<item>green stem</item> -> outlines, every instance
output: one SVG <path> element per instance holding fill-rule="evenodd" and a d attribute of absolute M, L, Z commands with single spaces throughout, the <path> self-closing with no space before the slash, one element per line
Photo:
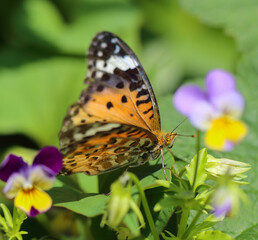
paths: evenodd
<path fill-rule="evenodd" d="M 181 239 L 181 238 L 185 231 L 187 226 L 187 224 L 189 213 L 189 209 L 187 208 L 183 209 L 182 212 L 180 222 L 179 224 L 177 237 Z"/>
<path fill-rule="evenodd" d="M 196 160 L 195 171 L 193 183 L 192 188 L 193 186 L 193 191 L 195 191 L 195 185 L 197 177 L 198 168 L 199 164 L 199 159 L 200 143 L 200 133 L 198 129 L 197 131 L 196 137 L 197 139 L 196 147 L 197 155 Z"/>
<path fill-rule="evenodd" d="M 149 208 L 145 194 L 139 181 L 137 177 L 132 173 L 127 173 L 129 174 L 131 178 L 134 182 L 138 190 L 142 200 L 142 204 L 148 221 L 150 227 L 154 240 L 159 240 L 159 236 L 156 230 L 152 216 Z"/>
<path fill-rule="evenodd" d="M 205 207 L 209 202 L 211 198 L 211 195 L 210 195 L 205 202 L 202 208 L 199 210 L 194 218 L 186 231 L 183 235 L 182 239 L 186 239 L 190 236 L 189 235 L 196 224 L 198 220 L 202 213 L 202 212 L 205 208 Z"/>
<path fill-rule="evenodd" d="M 182 176 L 186 170 L 185 166 L 184 168 L 182 168 L 178 175 L 179 177 L 183 177 Z"/>

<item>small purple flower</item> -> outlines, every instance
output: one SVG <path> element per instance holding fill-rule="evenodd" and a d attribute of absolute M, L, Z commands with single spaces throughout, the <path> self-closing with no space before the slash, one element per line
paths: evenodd
<path fill-rule="evenodd" d="M 229 73 L 220 69 L 216 69 L 209 72 L 206 77 L 205 83 L 206 87 L 206 92 L 197 86 L 188 84 L 184 85 L 177 90 L 173 98 L 173 103 L 176 109 L 182 114 L 188 117 L 193 126 L 202 131 L 206 131 L 205 140 L 207 146 L 216 150 L 220 150 L 229 151 L 240 141 L 247 135 L 247 128 L 244 123 L 238 120 L 242 114 L 244 109 L 244 100 L 242 95 L 237 91 L 234 77 Z"/>
<path fill-rule="evenodd" d="M 0 167 L 0 179 L 6 183 L 3 191 L 7 198 L 14 199 L 15 206 L 19 208 L 25 212 L 29 217 L 33 217 L 38 214 L 42 213 L 46 211 L 50 208 L 52 204 L 52 200 L 48 194 L 43 191 L 50 189 L 53 185 L 55 178 L 56 174 L 61 170 L 62 164 L 62 156 L 58 149 L 54 147 L 49 146 L 42 148 L 35 158 L 32 165 L 28 165 L 21 157 L 11 154 L 3 161 Z"/>
<path fill-rule="evenodd" d="M 229 192 L 226 187 L 220 187 L 222 188 L 218 188 L 213 195 L 213 197 L 212 206 L 214 210 L 213 211 L 214 215 L 219 218 L 220 217 L 224 217 L 230 214 L 231 210 L 232 210 L 233 200 Z"/>

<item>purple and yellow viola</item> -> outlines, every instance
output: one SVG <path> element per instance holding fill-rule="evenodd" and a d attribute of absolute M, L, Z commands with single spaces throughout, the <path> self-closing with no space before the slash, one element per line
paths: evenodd
<path fill-rule="evenodd" d="M 236 84 L 234 76 L 228 72 L 218 69 L 210 71 L 206 76 L 205 81 L 206 91 L 197 86 L 189 84 L 184 85 L 177 90 L 174 95 L 173 103 L 176 109 L 182 114 L 188 117 L 192 125 L 196 128 L 202 131 L 206 131 L 205 138 L 205 144 L 210 148 L 220 151 L 229 151 L 247 135 L 247 128 L 245 124 L 239 120 L 243 112 L 245 103 L 242 95 L 236 88 Z"/>
<path fill-rule="evenodd" d="M 55 177 L 61 169 L 62 165 L 62 156 L 58 149 L 54 147 L 48 146 L 41 149 L 34 159 L 32 165 L 28 165 L 21 157 L 11 154 L 3 161 L 0 167 L 0 179 L 6 183 L 3 191 L 6 197 L 10 199 L 14 199 L 14 205 L 24 211 L 29 217 L 33 217 L 38 214 L 43 213 L 50 209 L 52 205 L 52 200 L 50 196 L 42 190 L 48 190 L 52 187 L 55 180 Z"/>

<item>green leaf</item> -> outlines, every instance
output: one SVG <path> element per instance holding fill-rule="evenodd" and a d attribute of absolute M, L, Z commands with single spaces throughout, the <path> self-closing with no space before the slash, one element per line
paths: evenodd
<path fill-rule="evenodd" d="M 124 37 L 128 37 L 129 42 L 137 43 L 139 39 L 139 28 L 142 22 L 140 12 L 133 6 L 129 3 L 125 2 L 115 3 L 111 1 L 100 4 L 95 2 L 84 1 L 80 0 L 69 3 L 69 10 L 67 11 L 72 17 L 65 21 L 62 17 L 62 13 L 53 5 L 51 1 L 37 0 L 38 1 L 29 0 L 25 0 L 22 8 L 19 8 L 15 17 L 15 29 L 18 36 L 23 42 L 40 47 L 48 48 L 51 50 L 56 52 L 61 51 L 66 53 L 84 55 L 86 49 L 94 35 L 98 32 L 105 30 L 114 32 Z"/>
<path fill-rule="evenodd" d="M 217 223 L 218 223 L 218 222 L 223 220 L 223 216 L 222 219 L 214 218 L 214 216 L 212 215 L 210 215 L 200 223 L 195 226 L 191 231 L 188 237 L 190 239 L 192 238 L 190 237 L 197 235 L 197 233 L 198 233 L 203 230 L 206 230 L 212 227 Z"/>
<path fill-rule="evenodd" d="M 98 195 L 94 196 L 90 196 L 83 198 L 79 200 L 63 202 L 57 203 L 53 205 L 66 208 L 72 211 L 85 216 L 89 217 L 93 217 L 99 215 L 100 215 L 104 212 L 108 198 L 107 196 L 103 195 Z"/>
<path fill-rule="evenodd" d="M 204 184 L 205 181 L 207 176 L 205 169 L 207 161 L 207 149 L 205 148 L 199 151 L 199 158 L 198 167 L 197 165 L 197 156 L 196 154 L 192 160 L 191 159 L 190 166 L 189 164 L 186 168 L 187 173 L 186 175 L 192 187 L 193 191 L 195 191 L 197 187 L 198 187 L 203 184 Z M 195 183 L 194 182 L 194 180 L 196 168 L 197 167 L 196 178 Z M 194 186 L 192 185 L 194 184 Z"/>
<path fill-rule="evenodd" d="M 236 238 L 235 236 L 235 240 L 246 240 L 244 239 L 252 240 L 256 240 L 258 235 L 258 224 L 254 225 L 249 228 L 248 228 L 237 236 Z"/>
<path fill-rule="evenodd" d="M 0 206 L 1 207 L 4 214 L 5 219 L 7 223 L 10 228 L 13 228 L 13 221 L 12 216 L 9 210 L 5 205 L 1 203 Z"/>
<path fill-rule="evenodd" d="M 175 69 L 174 73 L 169 76 L 169 80 L 164 87 L 170 88 L 170 84 L 175 86 L 174 83 L 179 81 L 186 76 L 193 74 L 199 76 L 203 75 L 211 69 L 216 67 L 233 70 L 234 64 L 237 54 L 234 41 L 229 37 L 225 36 L 222 30 L 217 28 L 212 28 L 201 23 L 196 17 L 192 16 L 179 5 L 180 1 L 163 0 L 157 1 L 141 0 L 143 1 L 139 1 L 146 19 L 145 27 L 152 33 L 162 36 L 163 45 L 157 49 L 162 52 L 165 44 L 165 56 L 160 57 L 158 62 L 153 59 L 155 63 L 153 67 L 157 67 L 162 64 L 163 58 L 167 61 L 162 65 L 171 65 Z M 160 82 L 165 82 L 166 80 L 158 78 L 155 84 L 160 84 Z"/>
<path fill-rule="evenodd" d="M 13 69 L 4 69 L 0 70 L 1 77 L 0 82 L 1 87 L 0 92 L 1 99 L 0 104 L 0 134 L 8 134 L 21 133 L 26 135 L 33 139 L 40 145 L 55 145 L 59 142 L 57 136 L 69 105 L 76 101 L 83 87 L 83 80 L 86 68 L 84 60 L 76 60 L 69 58 L 55 58 L 51 59 L 33 62 Z"/>
<path fill-rule="evenodd" d="M 135 237 L 140 235 L 140 232 L 138 219 L 134 212 L 132 211 L 131 211 L 127 214 L 126 214 L 123 220 L 123 223 L 130 229 L 131 235 Z"/>
<path fill-rule="evenodd" d="M 168 240 L 177 239 L 177 237 L 176 237 L 171 233 L 169 231 L 165 231 L 168 236 L 169 234 L 169 237 L 166 236 L 165 233 L 162 232 L 161 234 L 164 239 L 164 240 Z"/>
<path fill-rule="evenodd" d="M 221 232 L 222 231 L 215 230 L 217 231 L 209 230 L 207 231 L 205 231 L 198 234 L 194 239 L 197 240 L 217 240 L 221 239 L 226 240 L 235 240 L 232 237 L 226 234 Z"/>
<path fill-rule="evenodd" d="M 82 190 L 87 193 L 97 193 L 99 192 L 98 187 L 98 177 L 96 176 L 89 176 L 83 173 L 78 173 L 80 174 L 76 174 L 77 180 L 78 183 Z"/>
<path fill-rule="evenodd" d="M 226 1 L 220 0 L 212 1 L 214 0 L 208 0 L 204 1 L 200 0 L 179 0 L 183 7 L 190 12 L 202 20 L 203 22 L 212 26 L 223 27 L 228 35 L 233 36 L 236 40 L 239 50 L 247 52 L 254 48 L 257 48 L 258 35 L 256 22 L 258 21 L 258 16 L 257 12 L 258 8 L 258 2 L 255 0 L 248 0 L 244 1 L 240 0 L 230 0 Z"/>
<path fill-rule="evenodd" d="M 8 227 L 9 228 L 6 222 L 5 218 L 0 215 L 0 228 L 4 230 L 4 231 L 8 231 Z"/>

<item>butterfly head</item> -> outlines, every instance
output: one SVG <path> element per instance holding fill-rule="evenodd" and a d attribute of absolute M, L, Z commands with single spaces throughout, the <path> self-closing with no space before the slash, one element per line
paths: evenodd
<path fill-rule="evenodd" d="M 165 134 L 164 138 L 164 142 L 165 146 L 169 147 L 167 148 L 172 148 L 174 143 L 177 136 L 177 133 L 176 133 L 169 132 Z"/>

